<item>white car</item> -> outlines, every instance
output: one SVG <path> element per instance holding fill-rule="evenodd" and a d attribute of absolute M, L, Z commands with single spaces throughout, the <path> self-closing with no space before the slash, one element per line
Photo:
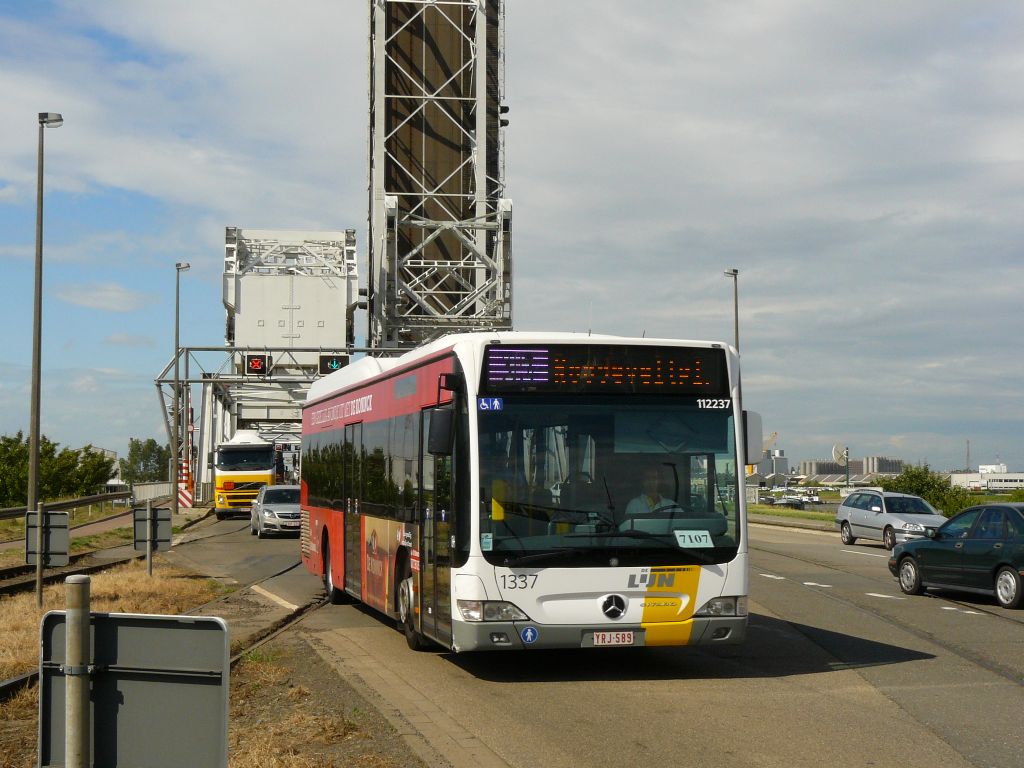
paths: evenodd
<path fill-rule="evenodd" d="M 844 544 L 851 545 L 859 538 L 882 541 L 886 549 L 891 550 L 898 543 L 923 536 L 927 527 L 936 528 L 946 522 L 946 518 L 937 511 L 924 499 L 913 495 L 872 490 L 859 490 L 851 493 L 838 507 L 835 521 Z"/>
<path fill-rule="evenodd" d="M 252 505 L 250 521 L 250 533 L 261 538 L 269 534 L 298 534 L 300 529 L 300 487 L 296 485 L 276 485 L 262 487 Z"/>

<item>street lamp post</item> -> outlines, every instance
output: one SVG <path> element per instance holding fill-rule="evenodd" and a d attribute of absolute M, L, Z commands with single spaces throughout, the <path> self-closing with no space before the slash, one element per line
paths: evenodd
<path fill-rule="evenodd" d="M 178 490 L 180 473 L 179 454 L 180 413 L 179 370 L 180 345 L 179 336 L 180 314 L 180 276 L 183 271 L 187 271 L 190 267 L 190 263 L 176 262 L 175 301 L 174 367 L 173 403 L 171 439 L 172 478 L 172 496 L 171 505 L 172 519 L 179 513 Z"/>
<path fill-rule="evenodd" d="M 734 331 L 735 347 L 739 352 L 739 334 L 738 311 L 738 277 L 739 271 L 735 268 L 731 268 L 724 271 L 725 276 L 733 278 L 734 287 Z"/>
<path fill-rule="evenodd" d="M 40 421 L 41 315 L 42 293 L 42 256 L 43 210 L 44 127 L 59 127 L 63 121 L 62 115 L 58 113 L 38 113 L 37 200 L 34 297 L 32 362 L 30 404 L 28 484 L 27 493 L 27 510 L 34 510 L 38 507 L 39 487 Z M 43 523 L 41 519 L 37 523 L 41 531 Z M 40 551 L 36 556 L 41 560 L 43 555 Z"/>

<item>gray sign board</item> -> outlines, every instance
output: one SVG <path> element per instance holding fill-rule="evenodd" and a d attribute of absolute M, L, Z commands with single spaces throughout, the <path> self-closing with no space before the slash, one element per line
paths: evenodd
<path fill-rule="evenodd" d="M 43 549 L 43 566 L 48 567 L 63 566 L 69 564 L 69 513 L 63 512 L 44 510 Z M 37 562 L 37 532 L 39 515 L 37 511 L 26 512 L 26 543 L 25 547 L 27 564 L 34 566 Z"/>
<path fill-rule="evenodd" d="M 93 612 L 91 616 L 91 649 L 90 765 L 115 767 L 179 768 L 183 766 L 227 766 L 228 743 L 229 647 L 227 624 L 219 617 L 166 616 Z M 65 745 L 65 674 L 63 668 L 66 639 L 65 611 L 51 611 L 42 618 L 41 629 L 39 767 L 63 766 Z"/>
<path fill-rule="evenodd" d="M 138 551 L 146 551 L 148 542 L 151 538 L 153 542 L 153 551 L 165 551 L 171 549 L 172 526 L 171 521 L 171 510 L 167 508 L 151 508 L 151 524 L 147 532 L 146 508 L 133 509 L 134 537 L 134 549 Z"/>

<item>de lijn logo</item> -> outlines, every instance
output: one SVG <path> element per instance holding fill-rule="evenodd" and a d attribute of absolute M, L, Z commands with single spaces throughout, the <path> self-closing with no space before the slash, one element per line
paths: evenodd
<path fill-rule="evenodd" d="M 674 586 L 675 578 L 675 572 L 663 573 L 660 572 L 652 574 L 650 568 L 642 568 L 638 574 L 634 573 L 629 575 L 627 586 L 632 589 L 643 587 L 670 587 Z"/>

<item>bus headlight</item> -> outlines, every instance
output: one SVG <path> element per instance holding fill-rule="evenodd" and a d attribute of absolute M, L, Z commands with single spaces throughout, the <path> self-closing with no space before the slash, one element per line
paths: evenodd
<path fill-rule="evenodd" d="M 739 597 L 719 597 L 711 599 L 693 615 L 700 617 L 716 617 L 739 616 L 746 616 L 748 612 L 746 595 Z"/>
<path fill-rule="evenodd" d="M 463 600 L 459 599 L 456 604 L 464 620 L 468 622 L 499 622 L 530 620 L 528 616 L 512 603 L 497 601 Z"/>
<path fill-rule="evenodd" d="M 225 502 L 225 498 L 223 494 L 218 494 L 217 499 L 218 504 L 223 505 Z"/>

